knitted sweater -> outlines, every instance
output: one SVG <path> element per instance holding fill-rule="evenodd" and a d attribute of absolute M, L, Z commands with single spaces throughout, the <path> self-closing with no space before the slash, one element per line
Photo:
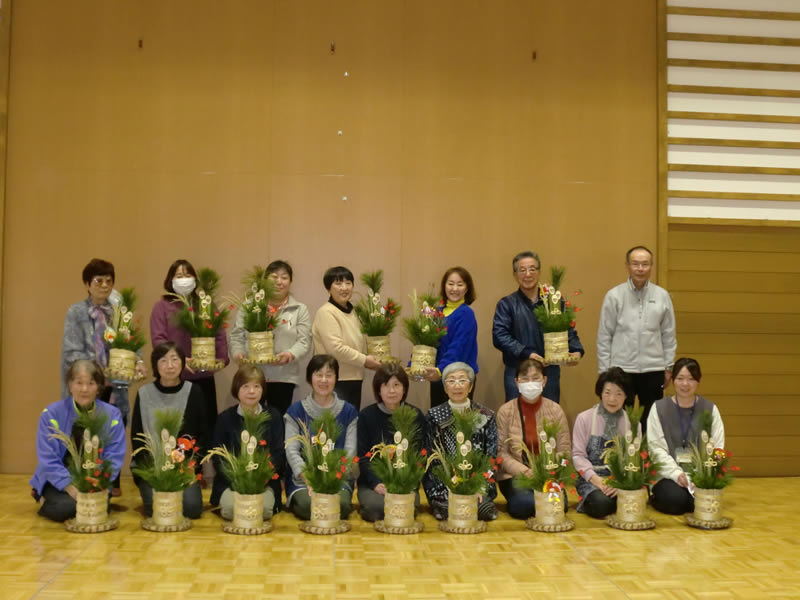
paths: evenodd
<path fill-rule="evenodd" d="M 366 358 L 365 349 L 365 339 L 360 330 L 360 323 L 354 311 L 346 313 L 330 301 L 319 308 L 314 318 L 312 328 L 314 354 L 328 354 L 334 356 L 339 363 L 339 380 L 362 380 L 364 366 Z"/>

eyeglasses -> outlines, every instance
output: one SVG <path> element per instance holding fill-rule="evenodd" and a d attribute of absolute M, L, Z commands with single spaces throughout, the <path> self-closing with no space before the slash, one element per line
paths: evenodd
<path fill-rule="evenodd" d="M 528 268 L 518 268 L 516 272 L 522 275 L 530 274 L 534 274 L 538 272 L 540 270 L 539 267 L 532 267 Z"/>
<path fill-rule="evenodd" d="M 470 379 L 461 378 L 463 379 L 446 379 L 445 384 L 449 386 L 465 386 L 470 383 Z"/>
<path fill-rule="evenodd" d="M 107 277 L 96 276 L 91 280 L 91 284 L 99 287 L 102 286 L 113 286 L 113 278 L 106 276 Z"/>
<path fill-rule="evenodd" d="M 540 376 L 538 377 L 521 377 L 516 380 L 520 383 L 540 382 L 544 379 Z"/>

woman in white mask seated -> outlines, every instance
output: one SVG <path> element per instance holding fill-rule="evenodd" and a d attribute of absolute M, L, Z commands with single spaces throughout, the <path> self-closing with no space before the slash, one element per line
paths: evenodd
<path fill-rule="evenodd" d="M 564 411 L 558 404 L 542 396 L 542 392 L 546 383 L 543 363 L 533 359 L 526 359 L 518 364 L 515 380 L 519 393 L 519 397 L 503 404 L 497 412 L 498 443 L 498 456 L 503 459 L 499 467 L 497 479 L 500 490 L 507 501 L 508 511 L 513 518 L 526 519 L 535 515 L 534 495 L 531 490 L 514 488 L 512 477 L 521 473 L 530 474 L 530 468 L 521 449 L 521 444 L 525 444 L 534 455 L 539 453 L 539 434 L 545 421 L 557 424 L 559 429 L 556 439 L 556 450 L 567 457 L 571 456 L 570 432 Z"/>
<path fill-rule="evenodd" d="M 168 270 L 163 286 L 166 293 L 153 307 L 150 319 L 150 329 L 152 348 L 167 342 L 174 342 L 188 359 L 191 355 L 191 335 L 174 323 L 174 314 L 183 307 L 182 301 L 171 294 L 175 293 L 192 298 L 195 293 L 197 273 L 191 263 L 187 260 L 179 259 L 172 263 Z M 212 439 L 217 415 L 216 389 L 213 372 L 195 372 L 186 366 L 181 375 L 181 381 L 190 381 L 202 391 L 206 420 L 205 434 L 207 439 Z M 221 328 L 216 336 L 215 344 L 216 358 L 229 363 L 226 331 Z"/>

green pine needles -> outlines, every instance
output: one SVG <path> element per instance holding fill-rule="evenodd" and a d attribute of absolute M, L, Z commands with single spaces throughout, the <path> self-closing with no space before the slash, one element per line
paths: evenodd
<path fill-rule="evenodd" d="M 275 298 L 275 282 L 268 276 L 264 267 L 256 265 L 246 272 L 242 280 L 246 288 L 244 294 L 241 298 L 234 294 L 230 294 L 228 299 L 243 311 L 244 328 L 249 332 L 262 332 L 274 330 L 278 323 L 278 309 L 270 305 L 270 301 Z"/>
<path fill-rule="evenodd" d="M 82 493 L 93 493 L 107 490 L 111 485 L 112 466 L 111 461 L 104 457 L 104 450 L 108 441 L 105 427 L 108 416 L 97 410 L 84 412 L 79 410 L 75 425 L 83 430 L 80 447 L 76 446 L 71 434 L 60 430 L 57 423 L 53 420 L 50 428 L 53 432 L 49 436 L 58 440 L 66 446 L 69 455 L 67 466 L 71 481 L 78 491 Z"/>
<path fill-rule="evenodd" d="M 575 325 L 576 312 L 581 310 L 572 303 L 562 298 L 561 288 L 566 272 L 566 267 L 553 265 L 551 269 L 551 284 L 541 284 L 539 289 L 541 302 L 534 309 L 534 313 L 544 333 L 548 333 L 566 331 Z"/>
<path fill-rule="evenodd" d="M 559 431 L 559 424 L 544 420 L 541 429 L 538 433 L 539 443 L 539 454 L 534 454 L 523 441 L 516 441 L 517 446 L 522 452 L 528 465 L 531 470 L 530 474 L 522 473 L 515 476 L 513 482 L 515 487 L 546 493 L 558 492 L 564 489 L 569 481 L 576 478 L 575 472 L 569 456 L 556 450 L 556 438 Z"/>
<path fill-rule="evenodd" d="M 133 320 L 138 298 L 133 287 L 121 289 L 119 302 L 114 306 L 111 320 L 104 333 L 104 338 L 108 343 L 110 349 L 122 349 L 137 352 L 146 344 L 145 338 L 142 332 L 140 319 Z"/>
<path fill-rule="evenodd" d="M 440 305 L 440 299 L 432 293 L 418 295 L 416 289 L 410 297 L 412 302 L 412 316 L 403 320 L 405 337 L 414 345 L 423 345 L 437 348 L 441 339 L 447 332 L 446 321 Z"/>
<path fill-rule="evenodd" d="M 394 328 L 401 309 L 392 298 L 387 298 L 386 303 L 382 305 L 380 293 L 383 285 L 383 270 L 379 270 L 363 273 L 360 278 L 361 282 L 368 288 L 367 297 L 362 297 L 360 301 L 354 306 L 354 310 L 360 322 L 362 333 L 369 336 L 382 336 L 389 335 Z"/>
<path fill-rule="evenodd" d="M 195 474 L 197 446 L 194 439 L 188 436 L 178 437 L 183 419 L 182 412 L 175 410 L 156 410 L 154 414 L 155 423 L 153 429 L 160 434 L 154 437 L 147 433 L 138 434 L 136 439 L 144 444 L 133 452 L 132 457 L 140 456 L 132 469 L 133 473 L 146 481 L 157 492 L 174 492 L 183 490 L 202 477 Z"/>
<path fill-rule="evenodd" d="M 371 468 L 386 487 L 387 492 L 395 494 L 406 494 L 413 493 L 418 489 L 423 476 L 426 470 L 426 459 L 427 451 L 424 447 L 420 450 L 421 433 L 417 424 L 417 414 L 416 410 L 406 405 L 401 405 L 392 413 L 391 420 L 394 432 L 391 443 L 384 442 L 374 445 L 366 456 L 370 461 Z"/>
<path fill-rule="evenodd" d="M 631 491 L 640 489 L 657 481 L 660 464 L 648 453 L 646 437 L 639 434 L 634 435 L 630 429 L 623 435 L 617 435 L 607 443 L 606 448 L 601 456 L 611 473 L 606 479 L 607 485 L 618 489 Z M 631 427 L 637 427 L 644 409 L 640 406 L 625 408 Z"/>
<path fill-rule="evenodd" d="M 267 411 L 255 412 L 244 410 L 242 415 L 244 420 L 239 450 L 235 453 L 225 446 L 216 447 L 210 450 L 202 462 L 210 460 L 214 456 L 221 458 L 220 465 L 221 472 L 230 482 L 232 490 L 240 494 L 250 495 L 263 493 L 271 479 L 277 479 L 278 475 L 274 470 L 265 434 L 270 415 Z"/>
<path fill-rule="evenodd" d="M 732 453 L 722 448 L 716 447 L 716 441 L 711 437 L 712 423 L 713 419 L 710 411 L 706 410 L 700 415 L 701 443 L 699 447 L 690 443 L 691 455 L 691 462 L 687 469 L 687 476 L 697 488 L 706 489 L 723 489 L 732 483 L 734 478 L 733 473 L 741 469 L 737 466 L 729 466 L 728 461 L 732 457 Z"/>
<path fill-rule="evenodd" d="M 462 412 L 453 412 L 453 421 L 450 426 L 455 435 L 458 448 L 456 452 L 449 455 L 438 442 L 434 442 L 434 449 L 428 460 L 428 467 L 432 467 L 432 473 L 438 479 L 454 494 L 466 495 L 485 494 L 489 483 L 494 481 L 493 477 L 495 469 L 496 460 L 473 446 L 471 440 L 472 435 L 477 426 L 480 415 L 476 410 L 466 410 Z"/>
<path fill-rule="evenodd" d="M 342 433 L 342 429 L 329 409 L 325 410 L 320 417 L 312 421 L 310 429 L 303 420 L 297 420 L 301 433 L 286 440 L 286 447 L 295 442 L 300 442 L 305 463 L 303 474 L 307 484 L 313 492 L 325 494 L 336 494 L 340 492 L 346 480 L 352 477 L 359 459 L 356 455 L 352 460 L 348 459 L 345 449 L 335 449 L 335 442 Z"/>
<path fill-rule="evenodd" d="M 183 307 L 175 313 L 175 323 L 193 337 L 214 337 L 220 329 L 226 327 L 226 319 L 232 307 L 220 307 L 215 300 L 220 284 L 220 278 L 217 272 L 209 268 L 200 268 L 198 272 L 196 289 L 189 297 L 178 294 L 171 294 L 183 303 Z"/>

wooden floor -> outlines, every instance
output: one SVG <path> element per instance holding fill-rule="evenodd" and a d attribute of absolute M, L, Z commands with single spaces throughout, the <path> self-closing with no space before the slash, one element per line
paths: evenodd
<path fill-rule="evenodd" d="M 793 518 L 800 490 L 800 479 L 741 479 L 726 491 L 726 515 L 735 519 L 731 530 L 708 532 L 687 528 L 681 518 L 655 514 L 657 529 L 643 532 L 622 532 L 569 510 L 577 528 L 565 534 L 536 534 L 503 512 L 484 535 L 464 536 L 440 533 L 428 511 L 421 515 L 426 531 L 416 536 L 381 535 L 355 514 L 350 516 L 351 533 L 323 538 L 299 532 L 295 517 L 283 512 L 274 518 L 275 530 L 265 536 L 245 537 L 223 534 L 220 517 L 207 511 L 189 532 L 169 534 L 150 533 L 140 529 L 139 497 L 131 480 L 123 480 L 124 496 L 114 503 L 121 528 L 104 534 L 70 534 L 61 526 L 38 517 L 27 487 L 27 476 L 0 476 L 0 505 L 5 507 L 0 518 L 0 599 L 142 598 L 191 599 L 216 598 L 245 599 L 470 599 L 671 598 L 800 598 L 800 528 Z"/>

